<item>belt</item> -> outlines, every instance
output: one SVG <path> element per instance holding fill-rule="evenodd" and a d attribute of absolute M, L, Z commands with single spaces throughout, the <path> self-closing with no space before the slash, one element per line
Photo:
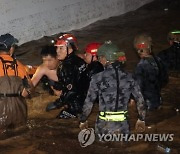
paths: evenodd
<path fill-rule="evenodd" d="M 4 93 L 0 93 L 0 97 L 18 97 L 22 96 L 21 93 L 8 93 L 10 94 Z"/>
<path fill-rule="evenodd" d="M 127 119 L 127 111 L 121 111 L 113 112 L 107 111 L 105 112 L 101 111 L 100 113 L 99 111 L 99 117 L 101 120 L 110 121 L 121 121 L 121 122 Z"/>

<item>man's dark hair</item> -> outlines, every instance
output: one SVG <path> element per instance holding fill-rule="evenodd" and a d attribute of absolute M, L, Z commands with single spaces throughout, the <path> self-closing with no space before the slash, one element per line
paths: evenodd
<path fill-rule="evenodd" d="M 18 40 L 15 38 L 13 38 L 15 37 L 10 34 L 8 32 L 7 34 L 1 35 L 0 38 L 0 51 L 4 51 L 8 52 L 13 45 L 14 47 L 17 42 L 18 44 Z"/>
<path fill-rule="evenodd" d="M 57 56 L 56 47 L 55 46 L 51 46 L 47 45 L 48 46 L 43 47 L 40 54 L 41 54 L 42 57 L 50 55 L 52 57 L 56 58 Z"/>

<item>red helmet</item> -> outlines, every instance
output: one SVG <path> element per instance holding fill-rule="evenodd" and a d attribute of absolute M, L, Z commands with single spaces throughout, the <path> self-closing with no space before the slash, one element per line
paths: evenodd
<path fill-rule="evenodd" d="M 77 45 L 77 41 L 76 37 L 72 34 L 68 33 L 66 33 L 60 36 L 59 37 L 56 41 L 55 46 L 66 45 L 66 46 L 71 45 L 72 48 L 76 50 L 78 49 Z"/>
<path fill-rule="evenodd" d="M 101 44 L 96 42 L 91 42 L 93 43 L 89 43 L 85 48 L 85 52 L 89 53 L 94 56 L 98 55 L 97 54 L 97 52 L 98 48 L 102 45 Z"/>

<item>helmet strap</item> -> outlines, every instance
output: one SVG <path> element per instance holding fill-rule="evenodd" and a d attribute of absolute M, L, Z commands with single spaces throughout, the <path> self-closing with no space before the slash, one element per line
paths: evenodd
<path fill-rule="evenodd" d="M 92 64 L 94 56 L 92 55 L 91 62 Z"/>
<path fill-rule="evenodd" d="M 68 46 L 66 46 L 67 56 L 69 55 L 69 50 Z"/>

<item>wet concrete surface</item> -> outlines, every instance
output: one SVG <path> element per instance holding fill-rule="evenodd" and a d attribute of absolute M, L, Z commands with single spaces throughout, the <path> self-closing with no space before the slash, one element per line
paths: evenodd
<path fill-rule="evenodd" d="M 51 153 L 55 154 L 64 153 L 140 153 L 161 153 L 156 148 L 158 144 L 162 144 L 171 148 L 171 153 L 180 153 L 180 116 L 180 112 L 176 109 L 180 109 L 180 78 L 176 77 L 170 77 L 170 81 L 166 87 L 162 91 L 162 95 L 164 103 L 161 109 L 147 113 L 146 122 L 146 133 L 165 134 L 174 134 L 173 141 L 159 142 L 146 142 L 142 140 L 138 142 L 130 142 L 126 143 L 116 142 L 111 142 L 103 143 L 96 141 L 91 145 L 85 148 L 81 147 L 78 140 L 78 135 L 79 131 L 77 119 L 60 120 L 55 118 L 59 111 L 58 109 L 50 112 L 46 112 L 45 108 L 48 102 L 55 100 L 57 96 L 52 96 L 42 89 L 41 84 L 36 88 L 36 92 L 31 99 L 27 99 L 28 109 L 28 118 L 27 127 L 22 130 L 10 131 L 5 132 L 0 138 L 0 153 L 7 154 L 42 154 Z M 106 40 L 111 40 L 118 45 L 121 49 L 125 51 L 128 59 L 126 68 L 129 72 L 133 70 L 138 61 L 138 57 L 133 48 L 133 39 L 135 35 L 141 32 L 147 32 L 152 36 L 153 42 L 153 50 L 156 53 L 168 47 L 167 36 L 168 31 L 180 28 L 180 0 L 156 0 L 155 1 L 135 11 L 119 16 L 96 22 L 82 29 L 72 31 L 78 39 L 80 49 L 82 50 L 87 43 L 94 41 L 104 42 Z M 29 42 L 22 45 L 17 49 L 17 59 L 21 60 L 24 64 L 39 65 L 41 62 L 40 51 L 43 46 L 49 43 L 57 35 L 43 37 L 42 39 Z M 135 103 L 129 103 L 129 119 L 131 132 L 135 134 L 134 126 L 137 119 L 137 113 Z M 96 103 L 89 119 L 89 127 L 94 127 L 95 118 L 98 111 L 98 107 Z M 167 11 L 163 10 L 168 7 Z"/>

